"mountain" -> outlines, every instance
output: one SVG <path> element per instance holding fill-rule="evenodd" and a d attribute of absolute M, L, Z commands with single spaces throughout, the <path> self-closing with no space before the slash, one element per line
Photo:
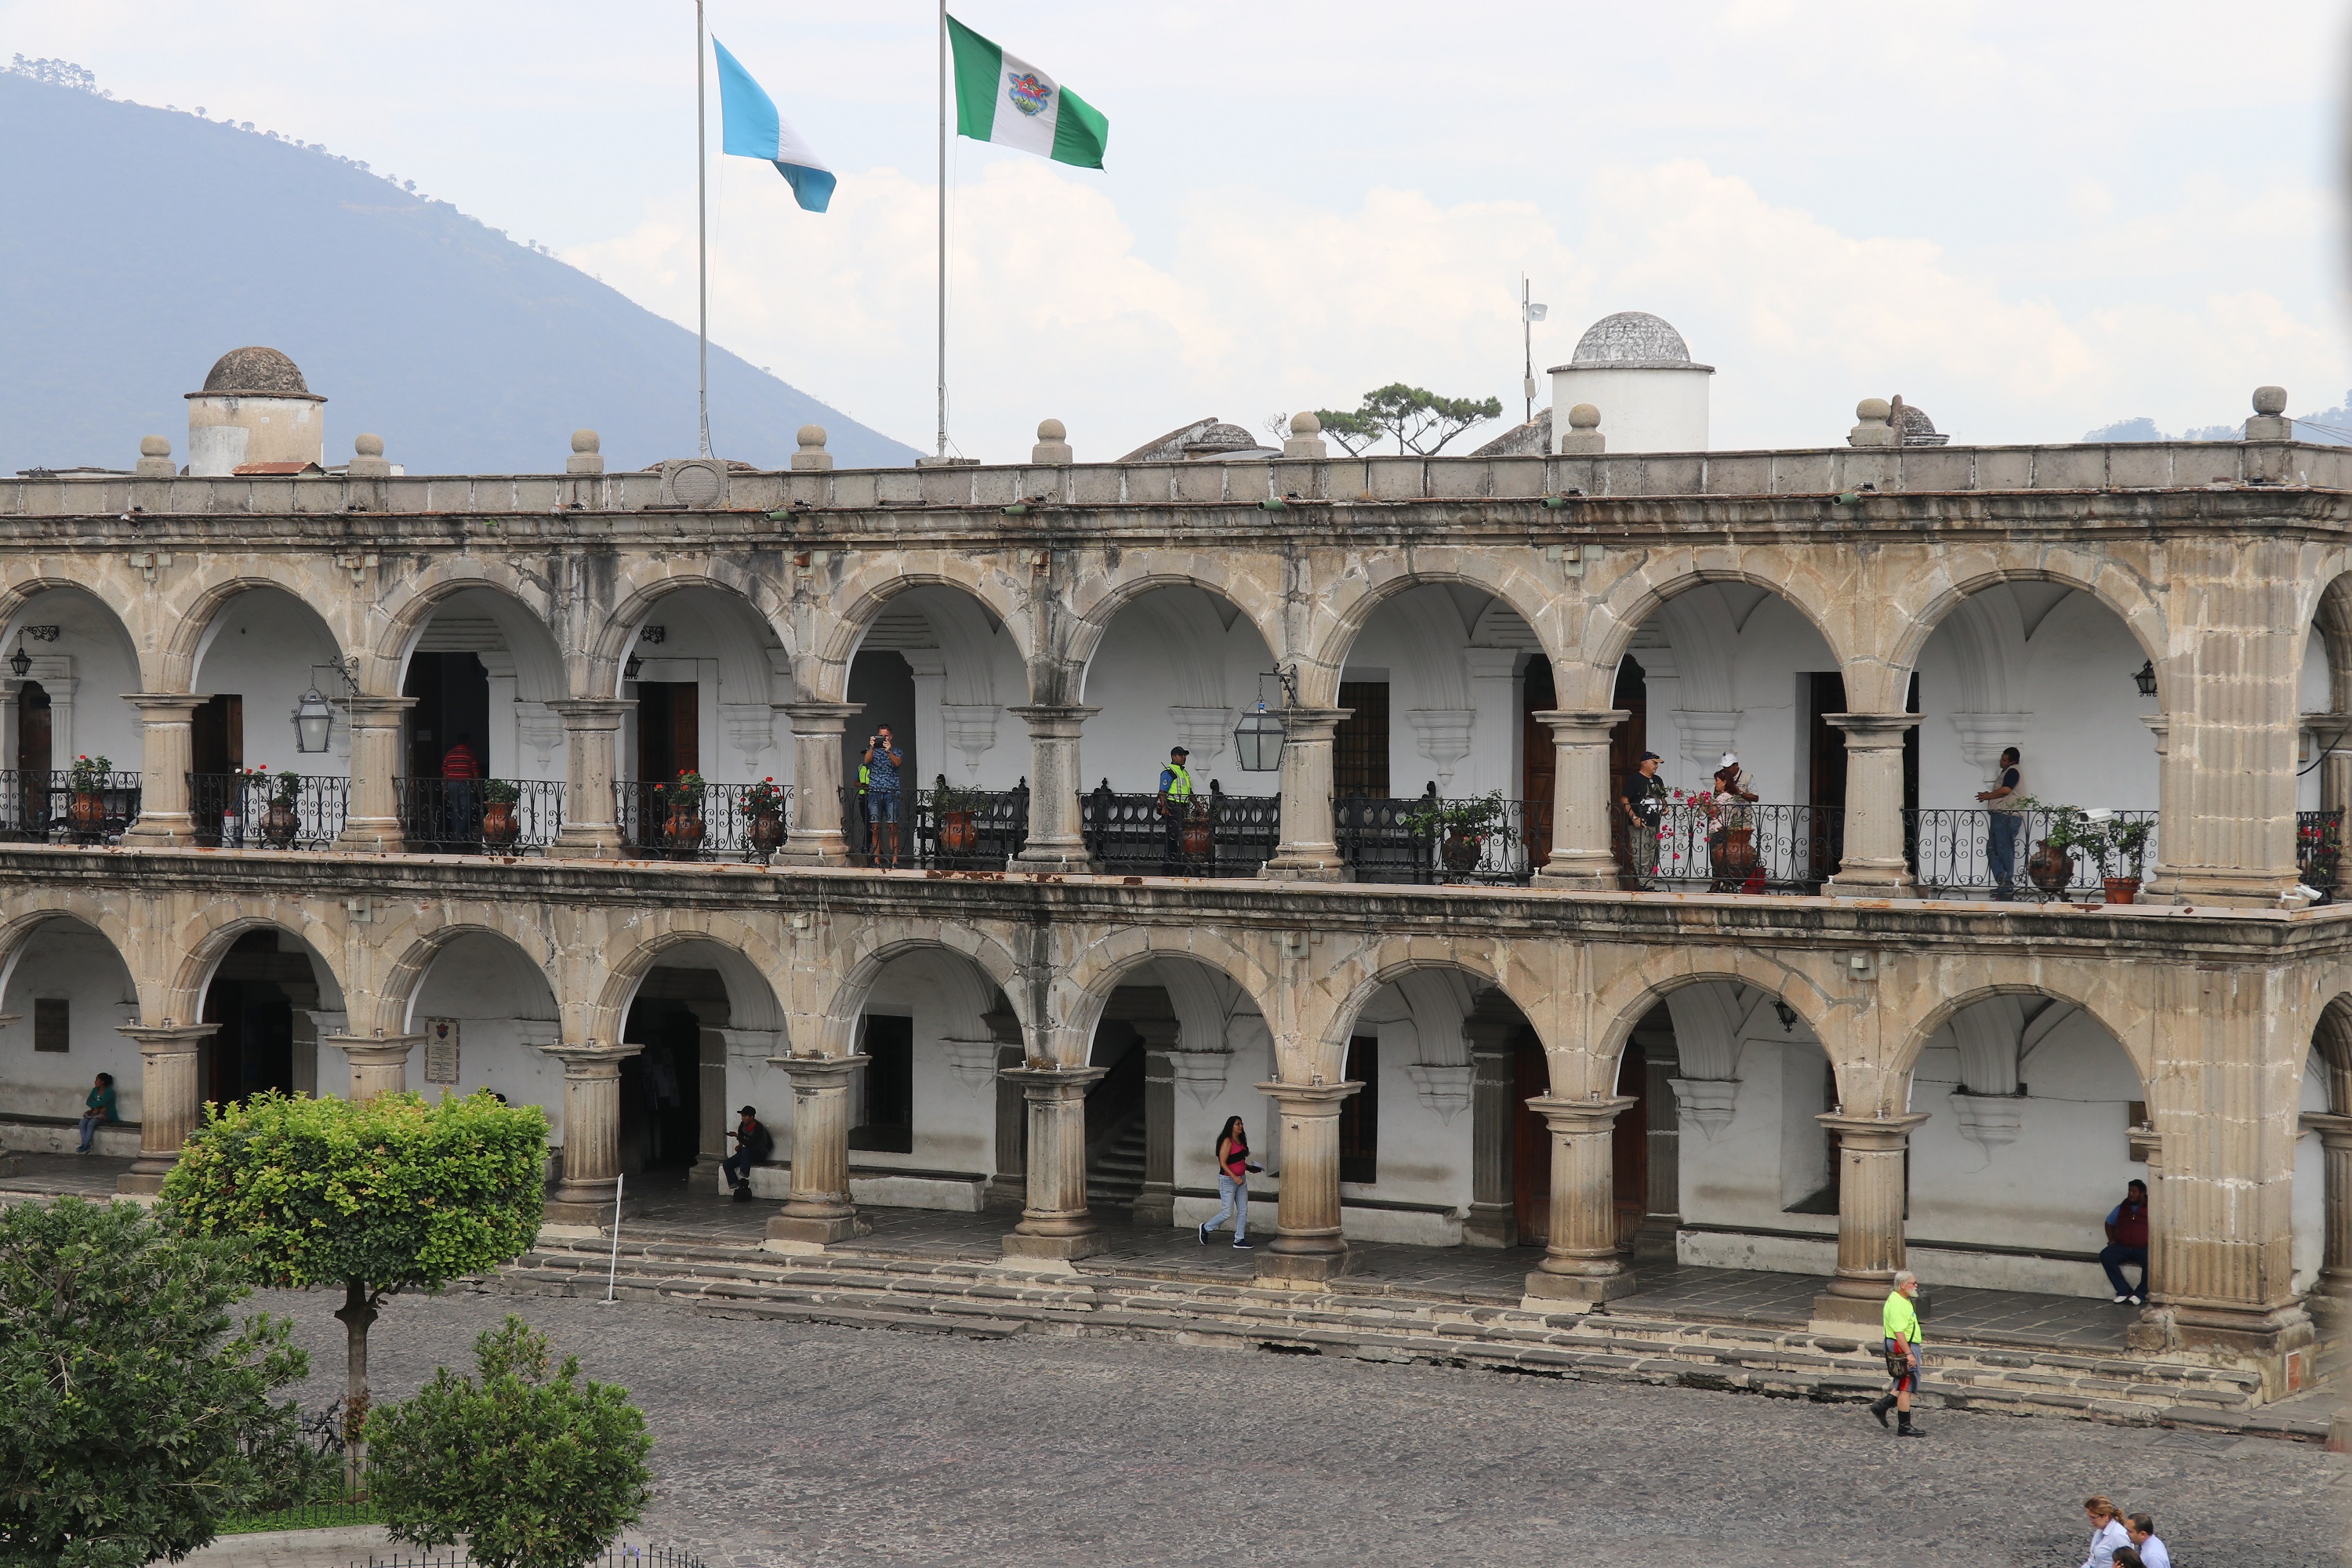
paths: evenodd
<path fill-rule="evenodd" d="M 698 443 L 695 336 L 568 265 L 324 150 L 188 113 L 110 100 L 76 66 L 20 58 L 0 79 L 0 473 L 37 466 L 130 468 L 142 435 L 164 434 L 186 462 L 185 394 L 198 389 L 215 359 L 239 345 L 266 344 L 289 353 L 326 404 L 328 463 L 348 458 L 355 434 L 381 434 L 388 458 L 414 472 L 562 471 L 573 428 L 595 428 L 614 470 L 694 454 Z M 825 426 L 829 449 L 844 467 L 911 464 L 916 450 L 856 423 L 714 344 L 709 362 L 713 444 L 721 456 L 782 468 L 803 423 Z"/>
<path fill-rule="evenodd" d="M 2151 417 L 2142 416 L 2121 421 L 2087 432 L 2082 438 L 2086 443 L 2152 441 L 2231 441 L 2242 438 L 2243 422 L 2189 428 L 2177 437 L 2159 430 Z M 2347 393 L 2343 405 L 2310 414 L 2294 416 L 2295 439 L 2315 444 L 2352 444 L 2352 393 Z"/>

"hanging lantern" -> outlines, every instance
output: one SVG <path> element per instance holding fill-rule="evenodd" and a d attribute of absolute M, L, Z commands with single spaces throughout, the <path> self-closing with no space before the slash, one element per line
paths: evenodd
<path fill-rule="evenodd" d="M 14 653 L 9 657 L 8 665 L 14 676 L 20 679 L 28 676 L 32 661 L 23 644 L 23 635 L 20 631 L 19 641 Z"/>
<path fill-rule="evenodd" d="M 1285 730 L 1280 719 L 1267 711 L 1262 701 L 1255 710 L 1244 715 L 1234 732 L 1240 768 L 1245 772 L 1271 772 L 1278 770 L 1285 740 Z"/>
<path fill-rule="evenodd" d="M 302 753 L 323 753 L 329 750 L 333 711 L 327 700 L 314 686 L 302 696 L 291 717 L 297 734 L 297 752 Z"/>
<path fill-rule="evenodd" d="M 643 667 L 643 658 L 633 652 L 625 661 L 623 673 L 625 680 L 635 681 L 639 679 Z"/>
<path fill-rule="evenodd" d="M 2134 679 L 2139 694 L 2145 698 L 2154 698 L 2158 691 L 2158 679 L 2150 658 L 2135 674 Z"/>

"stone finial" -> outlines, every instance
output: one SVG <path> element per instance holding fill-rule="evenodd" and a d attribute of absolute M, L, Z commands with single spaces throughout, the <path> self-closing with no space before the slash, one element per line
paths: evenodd
<path fill-rule="evenodd" d="M 1059 419 L 1046 418 L 1038 425 L 1031 461 L 1034 466 L 1069 466 L 1075 462 L 1074 447 L 1067 442 L 1066 426 Z"/>
<path fill-rule="evenodd" d="M 1284 443 L 1283 453 L 1286 458 L 1324 459 L 1328 454 L 1328 444 L 1320 437 L 1320 419 L 1312 412 L 1301 412 L 1293 416 L 1289 424 L 1290 434 Z"/>
<path fill-rule="evenodd" d="M 1571 406 L 1568 416 L 1568 427 L 1559 439 L 1560 455 L 1594 455 L 1605 452 L 1605 438 L 1600 430 L 1601 414 L 1597 406 L 1590 404 L 1579 404 Z"/>
<path fill-rule="evenodd" d="M 353 479 L 378 479 L 391 476 L 392 465 L 383 458 L 384 445 L 381 437 L 372 434 L 362 434 L 355 438 L 354 456 L 346 467 L 347 476 Z"/>
<path fill-rule="evenodd" d="M 2293 420 L 2283 416 L 2288 400 L 2286 389 L 2274 385 L 2264 385 L 2255 389 L 2252 395 L 2254 416 L 2246 422 L 2243 438 L 2250 441 L 2284 441 L 2293 439 Z"/>
<path fill-rule="evenodd" d="M 1848 434 L 1849 445 L 1859 447 L 1900 446 L 1900 435 L 1892 423 L 1893 407 L 1886 399 L 1872 397 L 1864 399 L 1857 404 L 1855 412 L 1858 422 Z"/>
<path fill-rule="evenodd" d="M 140 445 L 141 454 L 134 469 L 136 477 L 142 479 L 170 479 L 175 477 L 177 470 L 171 459 L 171 445 L 167 437 L 151 435 L 142 437 Z"/>
<path fill-rule="evenodd" d="M 604 470 L 604 461 L 601 455 L 601 444 L 598 433 L 592 429 L 582 428 L 574 431 L 571 438 L 572 456 L 567 459 L 566 469 L 570 474 L 582 475 L 602 474 Z"/>
<path fill-rule="evenodd" d="M 791 468 L 796 471 L 821 471 L 833 469 L 835 458 L 825 449 L 826 433 L 822 426 L 812 424 L 800 427 L 796 437 L 798 448 L 791 459 Z"/>

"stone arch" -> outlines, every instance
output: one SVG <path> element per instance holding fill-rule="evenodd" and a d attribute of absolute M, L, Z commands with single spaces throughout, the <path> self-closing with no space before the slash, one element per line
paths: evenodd
<path fill-rule="evenodd" d="M 606 945 L 565 956 L 583 971 L 579 984 L 556 986 L 566 1042 L 592 1040 L 605 1044 L 619 1041 L 635 995 L 665 953 L 691 943 L 707 951 L 727 985 L 734 1027 L 788 1031 L 786 999 L 773 977 L 790 975 L 795 958 L 775 947 L 766 935 L 734 915 L 696 914 L 657 914 L 612 933 Z M 596 968 L 606 971 L 602 987 L 594 986 L 592 976 Z"/>
<path fill-rule="evenodd" d="M 1937 995 L 1928 1010 L 1903 1026 L 1900 1045 L 1885 1070 L 1889 1085 L 1906 1085 L 1928 1042 L 1958 1013 L 1975 1004 L 2000 995 L 2032 995 L 2064 1003 L 2081 1011 L 2119 1045 L 2143 1086 L 2152 1091 L 2155 1079 L 2149 1040 L 2117 1025 L 2118 1004 L 2125 1000 L 2113 983 L 2097 982 L 2084 986 L 2054 982 L 2037 963 L 2016 965 L 2022 973 L 2001 973 L 2012 964 L 1996 959 L 1990 963 L 1998 977 L 1959 992 Z"/>
<path fill-rule="evenodd" d="M 1227 560 L 1215 554 L 1185 556 L 1181 563 L 1163 563 L 1152 552 L 1129 552 L 1121 559 L 1119 575 L 1083 578 L 1065 605 L 1074 622 L 1065 657 L 1079 670 L 1087 669 L 1119 613 L 1153 593 L 1172 587 L 1192 587 L 1226 604 L 1248 620 L 1270 652 L 1280 647 L 1281 606 L 1278 595 L 1244 572 L 1223 570 Z"/>
<path fill-rule="evenodd" d="M 330 567 L 319 570 L 307 557 L 297 559 L 297 570 L 284 573 L 270 570 L 270 558 L 263 557 L 261 569 L 233 563 L 219 574 L 183 586 L 190 595 L 165 612 L 170 628 L 155 663 L 155 690 L 192 690 L 195 671 L 230 606 L 246 593 L 272 592 L 289 596 L 310 611 L 321 623 L 340 658 L 362 646 L 362 638 L 353 631 L 351 602 L 353 595 L 348 577 Z"/>
<path fill-rule="evenodd" d="M 1005 629 L 1024 666 L 1034 657 L 1027 626 L 1028 593 L 1001 561 L 944 550 L 910 550 L 882 557 L 862 557 L 823 595 L 828 605 L 803 649 L 794 650 L 801 700 L 835 702 L 845 700 L 850 666 L 861 643 L 887 602 L 914 588 L 927 586 L 950 589 L 970 597 Z"/>
<path fill-rule="evenodd" d="M 1567 1097 L 1616 1083 L 1621 1058 L 1636 1028 L 1652 1009 L 1681 989 L 1710 982 L 1757 988 L 1784 1002 L 1821 1043 L 1849 1104 L 1855 1103 L 1856 1080 L 1848 1074 L 1861 1064 L 1839 1048 L 1843 1037 L 1833 1023 L 1852 1007 L 1829 994 L 1815 977 L 1764 951 L 1739 947 L 1732 950 L 1670 951 L 1654 955 L 1598 988 L 1591 998 L 1592 1037 L 1583 1081 L 1567 1076 L 1569 1065 L 1558 1053 L 1553 1058 L 1553 1093 Z"/>
<path fill-rule="evenodd" d="M 436 560 L 413 578 L 403 580 L 377 608 L 382 626 L 365 651 L 361 679 L 363 689 L 386 693 L 399 692 L 409 660 L 433 618 L 450 599 L 475 590 L 493 595 L 514 613 L 496 617 L 509 637 L 527 624 L 537 635 L 531 640 L 554 657 L 554 668 L 532 672 L 552 689 L 532 700 L 569 696 L 563 685 L 567 653 L 559 626 L 558 599 L 548 582 L 507 562 L 468 556 Z"/>
<path fill-rule="evenodd" d="M 1887 590 L 1887 610 L 1895 635 L 1883 658 L 1890 679 L 1909 675 L 1937 626 L 1963 601 L 1997 584 L 2016 582 L 2047 582 L 2088 595 L 2116 616 L 2160 673 L 2167 666 L 2168 645 L 2161 603 L 2140 578 L 2103 555 L 2053 548 L 2021 563 L 1994 558 L 1971 568 L 1946 552 L 1919 563 L 1919 570 L 1897 573 Z"/>
<path fill-rule="evenodd" d="M 1113 992 L 1125 975 L 1156 960 L 1171 963 L 1189 961 L 1218 973 L 1237 986 L 1274 1030 L 1278 1047 L 1282 1034 L 1279 981 L 1256 957 L 1240 945 L 1209 931 L 1129 927 L 1114 931 L 1080 949 L 1053 975 L 1047 1019 L 1040 1030 L 1047 1057 L 1060 1066 L 1084 1066 L 1087 1061 L 1095 1035 Z"/>
<path fill-rule="evenodd" d="M 1327 1082 L 1337 1082 L 1345 1071 L 1349 1042 L 1361 1016 L 1385 987 L 1418 973 L 1446 972 L 1469 977 L 1509 1000 L 1549 1052 L 1553 1039 L 1544 1025 L 1553 999 L 1530 994 L 1515 965 L 1495 963 L 1466 943 L 1451 952 L 1431 951 L 1427 939 L 1391 938 L 1350 965 L 1346 991 L 1335 994 L 1308 1045 L 1306 1062 L 1282 1064 L 1286 1079 L 1303 1069 L 1308 1077 L 1320 1072 Z"/>
<path fill-rule="evenodd" d="M 131 975 L 140 998 L 142 1021 L 148 1017 L 150 1003 L 161 1000 L 160 989 L 137 960 L 141 952 L 138 934 L 106 899 L 76 889 L 58 888 L 32 889 L 28 900 L 11 900 L 12 910 L 0 922 L 0 997 L 5 995 L 27 943 L 42 926 L 61 920 L 90 928 L 108 942 Z"/>
<path fill-rule="evenodd" d="M 152 689 L 150 639 L 134 631 L 131 617 L 136 616 L 144 598 L 110 570 L 85 571 L 78 577 L 52 574 L 37 564 L 33 574 L 0 584 L 0 650 L 12 651 L 17 644 L 16 626 L 37 599 L 52 592 L 68 593 L 95 605 L 120 638 L 121 651 L 127 654 L 142 689 Z M 117 700 L 122 693 L 106 692 L 105 700 Z M 38 645 L 26 649 L 37 656 Z"/>
<path fill-rule="evenodd" d="M 808 1048 L 823 1055 L 846 1055 L 855 1047 L 856 1026 L 884 970 L 897 960 L 919 953 L 938 952 L 964 960 L 969 971 L 1001 993 L 1028 1037 L 1034 1015 L 1020 963 L 1003 944 L 983 932 L 936 921 L 911 931 L 901 921 L 891 935 L 858 951 L 825 999 L 819 1024 L 823 1038 L 808 1042 Z M 976 1005 L 986 1002 L 976 988 L 966 1000 Z M 991 1010 L 979 1005 L 980 1014 Z"/>
<path fill-rule="evenodd" d="M 1632 571 L 1613 581 L 1590 610 L 1583 640 L 1585 658 L 1574 668 L 1574 681 L 1562 680 L 1559 700 L 1563 707 L 1608 708 L 1617 672 L 1641 628 L 1673 599 L 1708 584 L 1743 584 L 1764 590 L 1789 605 L 1820 636 L 1843 670 L 1854 668 L 1860 654 L 1848 629 L 1824 617 L 1815 605 L 1851 603 L 1853 584 L 1822 581 L 1808 561 L 1785 549 L 1743 550 L 1717 546 L 1709 549 L 1651 552 Z"/>
<path fill-rule="evenodd" d="M 341 923 L 316 913 L 309 906 L 247 895 L 205 908 L 184 923 L 175 934 L 183 955 L 158 1003 L 164 1016 L 184 1025 L 200 1020 L 208 988 L 221 963 L 237 939 L 251 931 L 273 928 L 301 942 L 319 978 L 321 1005 L 330 1011 L 344 1011 L 353 992 L 333 954 L 344 952 Z"/>
<path fill-rule="evenodd" d="M 399 953 L 383 972 L 376 983 L 380 1011 L 404 1031 L 416 1027 L 414 1013 L 435 959 L 454 942 L 465 936 L 486 935 L 513 949 L 541 974 L 561 1008 L 561 954 L 541 926 L 497 905 L 457 911 L 444 910 L 416 921 L 404 935 L 397 931 L 384 933 L 383 947 Z"/>
<path fill-rule="evenodd" d="M 670 559 L 630 563 L 644 570 L 615 582 L 620 593 L 609 611 L 595 626 L 585 648 L 574 654 L 573 689 L 598 698 L 617 693 L 621 668 L 629 655 L 639 627 L 660 599 L 685 589 L 704 588 L 739 602 L 750 618 L 758 621 L 789 656 L 796 658 L 800 650 L 790 604 L 774 585 L 783 574 L 765 576 L 746 565 L 717 556 L 700 560 Z"/>
<path fill-rule="evenodd" d="M 1351 647 L 1378 611 L 1396 596 L 1418 585 L 1448 584 L 1475 588 L 1508 605 L 1530 628 L 1543 652 L 1558 668 L 1573 641 L 1564 622 L 1568 603 L 1557 585 L 1545 583 L 1527 561 L 1491 551 L 1417 549 L 1387 552 L 1349 564 L 1354 569 L 1328 585 L 1308 609 L 1309 622 L 1296 644 L 1274 645 L 1277 658 L 1297 664 L 1301 703 L 1309 708 L 1336 706 L 1338 686 Z"/>

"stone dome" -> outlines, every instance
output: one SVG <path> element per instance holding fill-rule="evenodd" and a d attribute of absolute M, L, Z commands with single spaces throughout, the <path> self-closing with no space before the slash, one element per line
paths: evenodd
<path fill-rule="evenodd" d="M 247 346 L 233 350 L 215 362 L 205 381 L 204 394 L 313 398 L 297 364 L 281 352 L 265 346 Z"/>
<path fill-rule="evenodd" d="M 1613 313 L 1592 324 L 1580 338 L 1568 369 L 1683 369 L 1711 371 L 1713 367 L 1693 363 L 1683 336 L 1663 318 L 1641 310 Z"/>

